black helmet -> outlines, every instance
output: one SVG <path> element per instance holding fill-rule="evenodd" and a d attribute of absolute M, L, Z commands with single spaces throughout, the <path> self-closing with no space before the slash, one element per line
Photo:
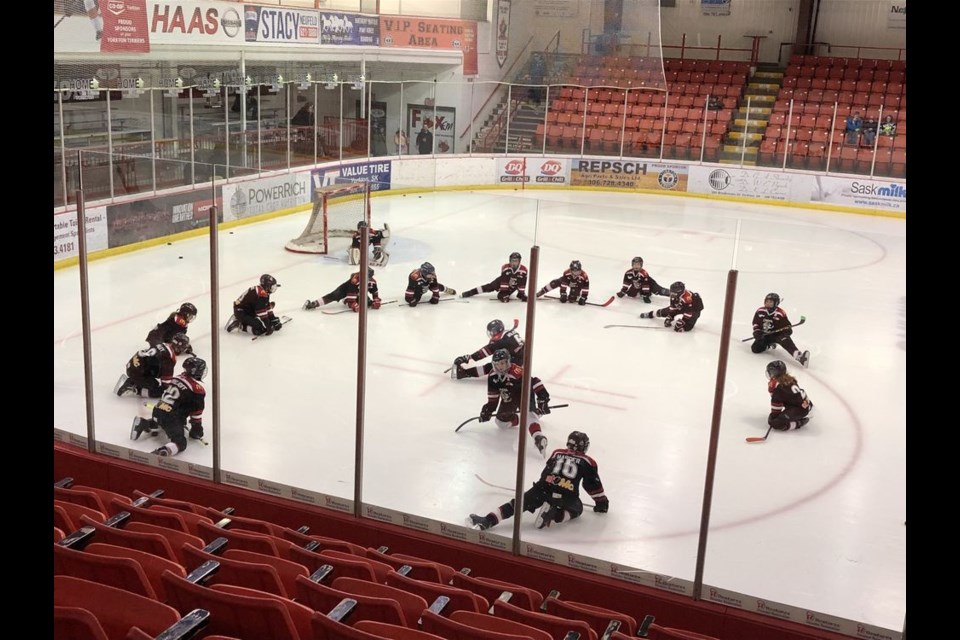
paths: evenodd
<path fill-rule="evenodd" d="M 497 373 L 504 374 L 510 368 L 511 358 L 509 352 L 505 349 L 497 349 L 492 356 L 492 361 L 494 372 Z M 497 365 L 501 363 L 505 363 L 501 368 Z"/>
<path fill-rule="evenodd" d="M 273 293 L 281 286 L 272 275 L 267 274 L 263 274 L 260 278 L 260 286 L 264 289 L 269 293 Z"/>
<path fill-rule="evenodd" d="M 522 261 L 522 257 L 520 253 L 518 252 L 512 252 L 509 257 L 509 261 L 512 261 L 516 260 L 518 264 Z"/>
<path fill-rule="evenodd" d="M 183 368 L 188 375 L 196 380 L 201 381 L 205 375 L 207 370 L 206 362 L 202 359 L 194 356 L 191 356 L 184 361 Z"/>
<path fill-rule="evenodd" d="M 568 435 L 567 448 L 570 450 L 582 452 L 586 452 L 590 443 L 589 437 L 585 433 L 578 431 L 573 431 Z"/>
<path fill-rule="evenodd" d="M 768 380 L 777 377 L 781 376 L 787 373 L 786 364 L 780 360 L 776 360 L 767 364 L 766 369 L 766 375 Z"/>
<path fill-rule="evenodd" d="M 773 300 L 773 310 L 780 306 L 779 305 L 781 300 L 780 296 L 776 293 L 771 292 L 767 294 L 764 300 L 764 305 L 765 307 L 768 300 Z"/>
<path fill-rule="evenodd" d="M 192 321 L 196 317 L 197 313 L 197 308 L 191 303 L 184 303 L 178 308 L 178 313 L 183 316 L 188 323 Z"/>
<path fill-rule="evenodd" d="M 493 338 L 494 336 L 499 334 L 504 331 L 504 325 L 502 321 L 498 319 L 494 319 L 488 323 L 486 329 L 489 337 Z"/>
<path fill-rule="evenodd" d="M 374 276 L 374 270 L 372 267 L 368 267 L 368 279 L 372 279 Z"/>
<path fill-rule="evenodd" d="M 578 260 L 573 260 L 570 264 L 569 268 L 574 271 L 580 271 L 582 270 L 582 266 L 580 261 Z"/>
<path fill-rule="evenodd" d="M 430 262 L 425 262 L 421 264 L 420 269 L 421 273 L 425 275 L 434 274 L 435 270 L 434 266 Z"/>
<path fill-rule="evenodd" d="M 185 352 L 189 347 L 190 341 L 187 335 L 183 333 L 178 333 L 171 337 L 170 343 L 175 353 L 179 355 Z"/>
<path fill-rule="evenodd" d="M 675 295 L 679 295 L 683 293 L 686 289 L 685 284 L 681 281 L 676 281 L 670 285 L 670 292 Z"/>

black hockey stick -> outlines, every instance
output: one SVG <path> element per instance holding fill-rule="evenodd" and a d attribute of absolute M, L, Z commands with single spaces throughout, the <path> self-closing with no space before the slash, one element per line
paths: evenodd
<path fill-rule="evenodd" d="M 624 328 L 633 328 L 656 329 L 668 328 L 663 326 L 639 325 L 628 325 L 612 324 L 610 325 L 604 325 L 603 329 L 604 328 L 613 328 L 617 327 Z"/>
<path fill-rule="evenodd" d="M 516 330 L 519 325 L 519 319 L 514 318 L 512 330 Z M 452 366 L 443 371 L 444 375 L 445 374 L 450 372 L 456 365 L 452 365 Z"/>
<path fill-rule="evenodd" d="M 782 332 L 789 328 L 799 326 L 805 323 L 806 317 L 801 315 L 800 320 L 796 323 L 780 329 L 770 332 L 764 335 L 770 335 Z M 741 342 L 746 342 L 757 339 L 752 336 L 741 340 Z"/>
<path fill-rule="evenodd" d="M 284 325 L 290 322 L 292 318 L 288 316 L 281 316 L 281 325 Z M 269 334 L 263 333 L 263 334 L 252 336 L 251 340 L 255 341 L 255 340 Z"/>
<path fill-rule="evenodd" d="M 585 302 L 586 306 L 587 305 L 602 307 L 606 307 L 610 305 L 614 300 L 616 296 L 610 296 L 608 300 L 603 303 Z M 546 295 L 542 296 L 542 297 L 553 300 L 560 301 L 560 298 Z"/>
<path fill-rule="evenodd" d="M 461 299 L 454 297 L 448 298 L 439 298 L 438 302 L 448 302 L 469 303 L 469 300 Z M 427 301 L 418 302 L 417 306 L 423 305 L 425 306 L 431 304 L 428 299 Z M 408 307 L 411 305 L 407 302 L 402 306 Z"/>
<path fill-rule="evenodd" d="M 56 29 L 63 21 L 66 17 L 69 17 L 65 14 L 64 14 L 54 23 L 53 28 Z"/>
<path fill-rule="evenodd" d="M 457 427 L 456 426 L 455 432 L 459 432 L 460 429 L 467 424 L 475 420 L 479 420 L 481 416 L 476 416 L 478 417 L 473 417 L 467 420 L 462 423 Z M 561 404 L 557 405 L 548 406 L 550 410 L 567 407 L 570 405 L 568 404 Z"/>
<path fill-rule="evenodd" d="M 748 437 L 745 439 L 747 443 L 764 443 L 774 427 L 771 424 L 764 436 L 760 437 Z"/>
<path fill-rule="evenodd" d="M 334 311 L 321 310 L 321 313 L 328 315 L 334 315 L 348 312 L 353 311 L 348 307 L 343 309 Z M 381 302 L 381 307 L 390 304 L 396 303 L 398 300 L 390 300 L 392 301 Z"/>
<path fill-rule="evenodd" d="M 494 484 L 486 481 L 480 475 L 475 473 L 475 478 L 483 484 L 492 488 L 498 489 L 510 492 L 514 492 L 515 490 L 507 487 Z"/>

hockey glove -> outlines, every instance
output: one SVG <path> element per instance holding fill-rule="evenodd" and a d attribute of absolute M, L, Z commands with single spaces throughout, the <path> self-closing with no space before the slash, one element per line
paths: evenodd
<path fill-rule="evenodd" d="M 648 319 L 652 319 L 654 316 L 654 312 L 650 311 L 652 312 L 643 312 L 638 316 L 641 318 Z"/>
<path fill-rule="evenodd" d="M 359 312 L 359 304 L 355 301 L 348 303 L 349 308 L 354 312 Z"/>
<path fill-rule="evenodd" d="M 430 304 L 438 304 L 440 300 L 439 296 L 434 296 L 429 300 Z"/>
<path fill-rule="evenodd" d="M 581 297 L 580 299 L 579 297 L 578 303 L 580 306 L 584 306 L 585 305 L 587 300 L 585 297 Z"/>
<path fill-rule="evenodd" d="M 528 298 L 526 293 L 522 291 L 517 291 L 517 296 L 520 301 L 526 302 Z"/>
<path fill-rule="evenodd" d="M 568 301 L 568 297 L 566 293 L 561 293 L 560 296 L 560 301 L 561 303 L 565 303 Z"/>
<path fill-rule="evenodd" d="M 550 397 L 548 396 L 537 398 L 537 411 L 539 415 L 546 415 L 552 412 L 551 411 L 549 405 Z"/>
<path fill-rule="evenodd" d="M 609 500 L 605 498 L 595 503 L 592 510 L 596 513 L 607 513 L 609 508 Z"/>
<path fill-rule="evenodd" d="M 318 308 L 320 305 L 318 301 L 310 300 L 306 300 L 302 307 L 305 310 L 312 310 Z"/>
<path fill-rule="evenodd" d="M 622 291 L 620 291 L 615 295 L 619 298 L 623 298 L 625 295 L 626 294 Z"/>
<path fill-rule="evenodd" d="M 464 356 L 459 356 L 454 359 L 454 364 L 455 366 L 459 366 L 465 364 L 469 359 L 470 361 L 470 356 L 468 355 L 462 355 Z"/>
<path fill-rule="evenodd" d="M 683 332 L 685 329 L 685 324 L 683 320 L 681 319 L 676 322 L 674 326 L 674 331 L 677 332 Z"/>
<path fill-rule="evenodd" d="M 490 420 L 493 414 L 494 407 L 487 405 L 483 405 L 481 409 L 479 418 L 479 422 L 486 422 Z"/>
<path fill-rule="evenodd" d="M 279 317 L 273 316 L 270 320 L 271 327 L 274 331 L 278 331 L 283 328 L 282 322 Z"/>
<path fill-rule="evenodd" d="M 382 304 L 382 302 L 380 298 L 374 298 L 372 302 L 372 308 L 376 310 L 380 308 Z"/>
<path fill-rule="evenodd" d="M 664 319 L 664 327 L 671 327 L 673 321 L 673 317 L 668 317 Z"/>
<path fill-rule="evenodd" d="M 416 307 L 419 301 L 419 298 L 415 298 L 411 300 L 408 303 L 410 307 Z"/>
<path fill-rule="evenodd" d="M 497 299 L 503 303 L 505 303 L 509 302 L 509 294 L 504 295 L 502 294 L 498 294 Z"/>
<path fill-rule="evenodd" d="M 763 332 L 759 330 L 755 330 L 753 333 L 753 337 L 755 341 L 760 341 L 762 340 L 764 336 L 764 332 Z"/>

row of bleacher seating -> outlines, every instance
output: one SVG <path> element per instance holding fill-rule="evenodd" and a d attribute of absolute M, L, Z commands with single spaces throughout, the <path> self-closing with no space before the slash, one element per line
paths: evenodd
<path fill-rule="evenodd" d="M 705 161 L 716 161 L 719 156 L 719 150 L 723 140 L 723 134 L 710 134 L 682 132 L 670 132 L 664 133 L 660 130 L 626 131 L 622 133 L 617 129 L 599 129 L 587 130 L 577 127 L 552 126 L 547 129 L 545 137 L 538 133 L 534 141 L 534 148 L 538 149 L 544 146 L 548 152 L 580 153 L 581 148 L 588 152 L 618 155 L 641 157 L 658 157 L 662 146 L 664 157 L 670 159 L 685 159 L 700 160 L 703 148 Z"/>
<path fill-rule="evenodd" d="M 825 56 L 798 54 L 792 54 L 788 62 L 788 66 L 811 67 L 839 67 L 844 68 L 849 67 L 875 69 L 898 70 L 906 70 L 906 60 L 889 59 L 834 56 Z"/>
<path fill-rule="evenodd" d="M 725 109 L 721 110 L 709 110 L 699 107 L 663 107 L 652 105 L 634 105 L 627 109 L 620 105 L 613 105 L 612 107 L 601 112 L 591 111 L 585 116 L 582 111 L 552 110 L 545 115 L 546 124 L 582 124 L 586 122 L 587 126 L 611 126 L 608 119 L 613 119 L 613 125 L 620 127 L 625 115 L 627 121 L 642 119 L 691 121 L 712 123 L 719 122 L 724 123 L 731 119 L 733 111 Z"/>
<path fill-rule="evenodd" d="M 585 99 L 591 104 L 598 103 L 604 104 L 608 103 L 624 105 L 649 104 L 664 104 L 668 101 L 666 95 L 663 91 L 631 90 L 626 90 L 562 86 L 559 90 L 553 91 L 551 98 L 574 101 L 582 105 Z M 673 100 L 682 95 L 701 96 L 739 97 L 743 91 L 743 85 L 684 85 L 671 86 L 670 91 Z M 700 91 L 701 86 L 710 90 Z"/>
<path fill-rule="evenodd" d="M 54 637 L 75 640 L 123 640 L 208 638 L 218 640 L 503 640 L 521 638 L 532 640 L 623 640 L 636 637 L 716 640 L 681 629 L 661 627 L 648 615 L 638 625 L 636 617 L 590 603 L 562 600 L 556 590 L 546 596 L 525 586 L 482 577 L 427 559 L 366 547 L 343 540 L 311 535 L 305 527 L 298 529 L 191 502 L 136 491 L 131 498 L 98 487 L 76 485 L 69 478 L 54 484 Z"/>
<path fill-rule="evenodd" d="M 799 67 L 791 65 L 786 68 L 784 77 L 789 78 L 833 80 L 841 81 L 894 82 L 906 82 L 906 70 L 888 70 L 865 68 L 845 67 Z"/>
<path fill-rule="evenodd" d="M 906 81 L 854 81 L 828 80 L 812 78 L 784 77 L 781 86 L 785 89 L 798 89 L 832 91 L 850 93 L 860 92 L 865 93 L 880 93 L 894 95 L 901 95 L 905 93 Z"/>
<path fill-rule="evenodd" d="M 831 106 L 836 103 L 844 107 L 860 110 L 883 107 L 885 112 L 893 110 L 899 111 L 907 108 L 906 96 L 895 96 L 883 94 L 868 94 L 860 93 L 856 94 L 814 90 L 814 91 L 801 90 L 795 91 L 787 89 L 779 93 L 774 105 L 774 111 L 788 111 L 791 99 L 796 103 L 805 103 L 813 105 L 827 105 Z"/>
<path fill-rule="evenodd" d="M 872 171 L 875 176 L 901 178 L 906 177 L 906 148 L 890 149 L 878 148 L 875 157 L 872 149 L 835 143 L 831 146 L 823 142 L 814 142 L 765 139 L 760 144 L 757 161 L 759 166 L 772 166 L 815 171 L 824 171 L 828 169 L 833 172 L 868 174 Z"/>

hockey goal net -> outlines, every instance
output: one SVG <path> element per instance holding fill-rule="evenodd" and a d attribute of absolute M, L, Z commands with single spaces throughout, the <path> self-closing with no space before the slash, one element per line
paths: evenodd
<path fill-rule="evenodd" d="M 370 184 L 352 182 L 320 187 L 315 190 L 315 199 L 309 221 L 300 236 L 291 240 L 285 245 L 286 249 L 294 252 L 326 254 L 330 251 L 330 237 L 352 237 L 360 220 L 371 225 Z"/>

